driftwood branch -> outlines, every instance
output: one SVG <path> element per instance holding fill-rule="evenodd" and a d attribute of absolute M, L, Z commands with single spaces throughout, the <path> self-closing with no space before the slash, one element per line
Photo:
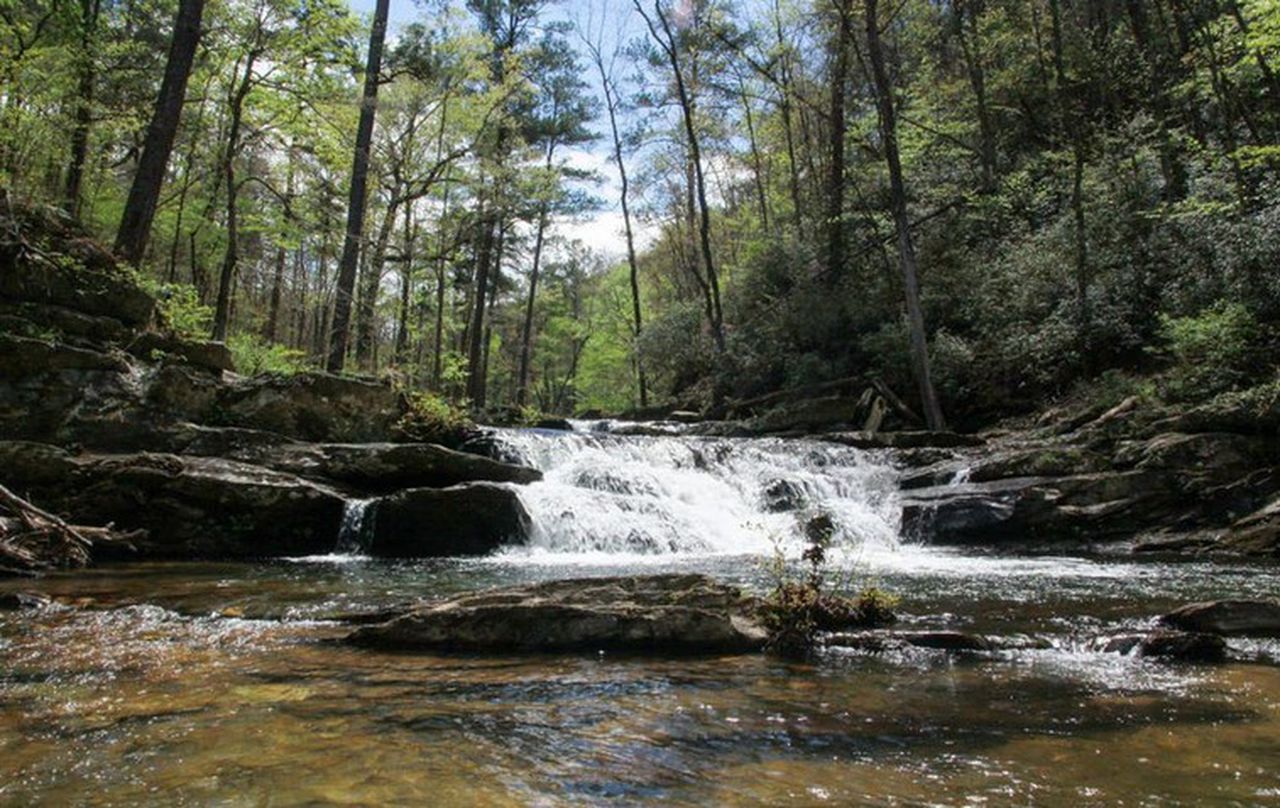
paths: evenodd
<path fill-rule="evenodd" d="M 78 567 L 88 563 L 92 546 L 99 543 L 118 543 L 129 545 L 143 535 L 143 531 L 121 532 L 110 525 L 99 527 L 73 525 L 20 497 L 4 486 L 0 484 L 0 567 L 27 571 L 59 567 Z"/>

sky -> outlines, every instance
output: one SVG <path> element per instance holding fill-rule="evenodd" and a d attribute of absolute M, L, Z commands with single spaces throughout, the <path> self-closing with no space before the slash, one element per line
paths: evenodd
<path fill-rule="evenodd" d="M 593 144 L 566 151 L 565 158 L 571 167 L 595 171 L 603 181 L 588 188 L 604 205 L 588 217 L 578 221 L 561 220 L 554 223 L 554 231 L 568 240 L 578 240 L 610 262 L 621 261 L 625 256 L 623 220 L 619 204 L 619 177 L 611 156 L 607 119 L 602 117 L 591 126 L 602 137 Z M 596 24 L 603 18 L 606 52 L 613 46 L 607 41 L 616 31 L 625 39 L 641 33 L 628 0 L 562 0 L 548 4 L 548 18 Z M 389 37 L 394 37 L 397 30 L 427 12 L 413 0 L 389 0 Z M 637 249 L 642 249 L 656 239 L 656 228 L 635 220 L 633 214 L 633 229 L 636 235 Z M 372 17 L 375 0 L 346 0 L 353 10 L 367 17 Z M 585 77 L 596 96 L 603 96 L 594 69 L 587 69 Z M 462 6 L 462 0 L 456 0 L 456 5 Z"/>

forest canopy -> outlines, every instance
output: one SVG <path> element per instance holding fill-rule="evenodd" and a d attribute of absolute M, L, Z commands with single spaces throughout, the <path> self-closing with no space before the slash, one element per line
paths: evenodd
<path fill-rule="evenodd" d="M 728 402 L 840 379 L 879 380 L 933 425 L 975 426 L 1037 407 L 1082 385 L 1130 389 L 1183 401 L 1275 380 L 1280 299 L 1280 0 L 711 0 L 391 2 L 380 0 L 369 19 L 337 0 L 0 0 L 0 185 L 8 195 L 65 210 L 127 259 L 162 298 L 169 325 L 189 335 L 228 341 L 241 372 L 291 372 L 314 366 L 376 375 L 476 410 L 562 413 L 674 408 L 716 413 Z"/>

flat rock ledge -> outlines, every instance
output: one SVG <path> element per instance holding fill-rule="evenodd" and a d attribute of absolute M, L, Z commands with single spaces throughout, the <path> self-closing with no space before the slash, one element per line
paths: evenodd
<path fill-rule="evenodd" d="M 385 622 L 356 629 L 347 640 L 361 646 L 390 650 L 557 652 L 602 650 L 670 655 L 746 653 L 763 649 L 767 633 L 758 620 L 756 602 L 733 587 L 699 574 L 660 575 L 561 580 L 520 587 L 495 589 L 416 607 Z"/>

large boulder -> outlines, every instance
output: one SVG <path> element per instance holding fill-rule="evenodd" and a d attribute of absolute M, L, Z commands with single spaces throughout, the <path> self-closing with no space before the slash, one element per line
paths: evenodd
<path fill-rule="evenodd" d="M 1226 658 L 1226 645 L 1222 637 L 1213 634 L 1184 631 L 1159 630 L 1151 633 L 1120 635 L 1100 638 L 1093 643 L 1093 649 L 1101 652 L 1185 662 L 1219 662 Z"/>
<path fill-rule="evenodd" d="M 536 652 L 613 650 L 627 652 L 686 654 L 716 654 L 754 651 L 763 647 L 767 634 L 756 618 L 756 605 L 736 588 L 697 574 L 667 575 L 568 580 L 477 593 L 419 607 L 382 624 L 362 627 L 351 634 L 349 640 L 360 645 L 397 650 L 411 649 Z"/>
<path fill-rule="evenodd" d="M 262 376 L 240 381 L 221 390 L 217 402 L 217 415 L 223 424 L 276 432 L 304 441 L 378 441 L 387 439 L 405 410 L 402 396 L 388 384 L 318 372 L 309 372 L 290 376 Z"/>
<path fill-rule="evenodd" d="M 1250 600 L 1219 600 L 1189 604 L 1160 617 L 1160 623 L 1180 630 L 1230 636 L 1280 637 L 1280 603 L 1268 601 Z"/>
<path fill-rule="evenodd" d="M 19 211 L 11 205 L 5 214 L 13 217 L 28 239 L 45 239 L 60 253 L 55 257 L 36 257 L 21 244 L 0 239 L 0 301 L 21 302 L 57 306 L 95 316 L 111 317 L 129 326 L 146 327 L 154 316 L 155 300 L 140 288 L 132 276 L 120 269 L 111 255 L 83 235 L 70 222 L 61 222 L 35 211 Z"/>
<path fill-rule="evenodd" d="M 484 555 L 500 547 L 525 541 L 530 533 L 531 520 L 513 488 L 491 483 L 470 483 L 442 489 L 420 488 L 404 490 L 378 500 L 373 511 L 372 539 L 368 551 L 375 556 L 403 558 L 467 556 Z"/>
<path fill-rule="evenodd" d="M 123 530 L 145 529 L 148 535 L 136 545 L 137 558 L 255 558 L 330 552 L 334 547 L 345 504 L 344 498 L 333 490 L 298 477 L 228 460 L 149 453 L 75 456 L 53 447 L 17 442 L 0 442 L 0 482 L 27 493 L 49 511 L 63 513 L 84 524 L 112 524 Z M 119 555 L 122 551 L 103 547 L 105 553 Z"/>

